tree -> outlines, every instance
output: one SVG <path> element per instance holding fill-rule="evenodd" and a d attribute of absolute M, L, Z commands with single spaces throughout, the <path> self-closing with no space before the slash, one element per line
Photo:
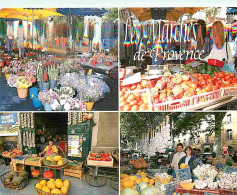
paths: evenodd
<path fill-rule="evenodd" d="M 154 130 L 156 127 L 158 125 L 163 121 L 165 120 L 165 116 L 168 114 L 163 112 L 158 113 L 152 112 L 146 112 L 134 113 L 130 112 L 132 113 L 121 113 L 120 115 L 120 119 L 121 145 L 122 148 L 135 147 L 137 142 L 141 139 L 143 134 L 147 133 L 150 130 Z"/>
<path fill-rule="evenodd" d="M 221 136 L 222 126 L 223 120 L 226 114 L 226 112 L 194 112 L 180 113 L 176 112 L 171 115 L 171 121 L 173 122 L 173 126 L 172 133 L 174 136 L 180 134 L 187 134 L 187 133 L 191 134 L 191 137 L 194 137 L 203 132 L 200 128 L 204 121 L 207 123 L 207 128 L 204 130 L 210 135 L 214 133 L 215 133 L 215 135 L 217 146 L 217 152 L 220 153 L 221 151 Z"/>

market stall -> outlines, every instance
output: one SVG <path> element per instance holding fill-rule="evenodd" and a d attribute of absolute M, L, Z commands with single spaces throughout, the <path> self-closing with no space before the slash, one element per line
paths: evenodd
<path fill-rule="evenodd" d="M 1 76 L 0 81 L 3 86 L 1 89 L 1 99 L 4 101 L 1 110 L 22 110 L 21 106 L 27 110 L 63 110 L 67 111 L 72 110 L 83 111 L 92 109 L 95 102 L 99 101 L 97 106 L 95 105 L 94 109 L 98 110 L 117 110 L 116 105 L 112 100 L 117 98 L 117 68 L 118 66 L 116 42 L 115 37 L 117 33 L 117 18 L 109 18 L 103 13 L 109 14 L 110 10 L 101 9 L 57 9 L 53 10 L 41 9 L 16 9 L 15 15 L 3 13 L 13 13 L 14 9 L 1 9 L 0 13 L 2 17 L 1 22 Z M 23 11 L 27 11 L 24 17 L 31 18 L 31 21 L 25 20 L 20 17 Z M 109 25 L 106 31 L 101 28 L 106 25 Z M 10 104 L 4 103 L 8 96 Z M 67 91 L 64 90 L 69 90 L 71 95 L 66 95 Z M 92 104 L 89 107 L 87 103 Z"/>
<path fill-rule="evenodd" d="M 19 190 L 24 188 L 28 185 L 29 180 L 36 179 L 35 186 L 35 190 L 39 193 L 43 193 L 47 192 L 52 194 L 57 192 L 58 193 L 68 194 L 70 189 L 71 177 L 83 180 L 85 174 L 85 182 L 92 186 L 100 187 L 105 185 L 108 179 L 110 180 L 110 184 L 113 189 L 118 190 L 118 176 L 117 171 L 112 170 L 118 170 L 118 159 L 116 153 L 112 152 L 91 152 L 92 142 L 92 130 L 95 125 L 95 121 L 93 119 L 93 114 L 84 112 L 78 113 L 18 113 L 19 129 L 20 133 L 18 137 L 18 147 L 10 151 L 4 151 L 1 155 L 8 155 L 10 161 L 10 172 L 7 172 L 1 175 L 1 181 L 6 188 L 18 189 Z M 94 172 L 93 167 L 100 170 Z M 102 181 L 102 185 L 97 184 Z M 102 167 L 106 167 L 105 171 Z M 101 176 L 101 172 L 104 177 Z"/>
<path fill-rule="evenodd" d="M 159 15 L 158 16 L 153 13 L 155 8 L 139 9 L 121 9 L 121 16 L 122 26 L 120 30 L 122 42 L 120 46 L 122 54 L 119 76 L 120 80 L 120 110 L 127 111 L 147 111 L 198 110 L 233 109 L 236 101 L 236 73 L 234 61 L 234 57 L 231 53 L 231 44 L 235 37 L 235 29 L 233 25 L 226 25 L 219 21 L 208 24 L 208 21 L 193 19 L 191 17 L 184 19 L 184 14 L 192 16 L 196 12 L 205 8 L 190 9 L 180 8 L 169 8 L 159 9 Z M 217 41 L 221 41 L 224 56 L 215 53 Z M 219 39 L 212 44 L 214 33 Z M 215 30 L 217 25 L 220 30 Z"/>

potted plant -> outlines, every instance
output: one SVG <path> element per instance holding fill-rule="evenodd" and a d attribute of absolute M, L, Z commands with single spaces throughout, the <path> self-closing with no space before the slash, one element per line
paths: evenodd
<path fill-rule="evenodd" d="M 50 86 L 50 89 L 54 89 L 55 88 L 57 84 L 57 80 L 59 75 L 59 71 L 58 67 L 57 67 L 54 65 L 50 66 L 48 66 L 48 74 Z"/>
<path fill-rule="evenodd" d="M 42 103 L 44 106 L 45 111 L 52 111 L 51 103 L 52 105 L 55 99 L 58 99 L 58 94 L 51 89 L 48 90 L 44 90 L 46 91 L 39 92 L 38 98 Z"/>
<path fill-rule="evenodd" d="M 21 77 L 18 77 L 17 82 L 17 89 L 18 97 L 21 98 L 26 98 L 28 94 L 28 89 L 32 84 L 27 77 L 23 76 L 19 76 Z"/>
<path fill-rule="evenodd" d="M 49 88 L 49 83 L 47 82 L 48 80 L 48 76 L 47 72 L 44 72 L 44 70 L 42 66 L 39 66 L 37 70 L 37 76 L 36 74 L 39 88 L 39 92 L 40 91 L 48 90 Z"/>
<path fill-rule="evenodd" d="M 95 102 L 99 100 L 100 96 L 100 89 L 99 89 L 95 87 L 90 86 L 89 88 L 82 90 L 79 94 L 79 99 L 84 102 L 88 111 L 91 111 L 93 107 Z"/>
<path fill-rule="evenodd" d="M 9 66 L 5 66 L 2 70 L 2 71 L 5 75 L 7 81 L 8 80 L 14 72 L 13 68 Z"/>

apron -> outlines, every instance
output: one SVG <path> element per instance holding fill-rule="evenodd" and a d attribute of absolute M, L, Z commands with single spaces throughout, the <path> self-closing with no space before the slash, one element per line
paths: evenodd
<path fill-rule="evenodd" d="M 46 156 L 51 156 L 51 155 L 53 152 L 53 147 L 49 148 L 45 155 Z"/>

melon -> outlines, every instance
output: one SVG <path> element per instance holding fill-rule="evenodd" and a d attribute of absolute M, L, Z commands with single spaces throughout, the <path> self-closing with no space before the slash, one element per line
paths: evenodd
<path fill-rule="evenodd" d="M 61 188 L 62 195 L 63 194 L 67 194 L 68 192 L 68 187 L 64 186 Z"/>
<path fill-rule="evenodd" d="M 180 169 L 182 169 L 186 168 L 186 164 L 184 163 L 183 162 L 180 166 Z"/>
<path fill-rule="evenodd" d="M 56 179 L 55 184 L 57 188 L 62 188 L 63 186 L 63 182 L 59 180 L 57 180 Z"/>
<path fill-rule="evenodd" d="M 148 187 L 144 189 L 141 191 L 141 195 L 156 195 L 161 194 L 160 189 L 159 187 L 155 186 L 150 186 L 152 187 Z"/>
<path fill-rule="evenodd" d="M 40 183 L 41 186 L 46 186 L 47 185 L 47 181 L 45 180 L 41 180 Z"/>
<path fill-rule="evenodd" d="M 121 191 L 120 195 L 140 195 L 140 194 L 137 190 L 130 188 L 125 188 Z"/>
<path fill-rule="evenodd" d="M 57 155 L 58 156 L 56 156 L 52 159 L 57 162 L 57 161 L 61 160 L 62 157 Z"/>
<path fill-rule="evenodd" d="M 58 161 L 57 164 L 58 165 L 62 165 L 63 163 L 62 159 Z"/>
<path fill-rule="evenodd" d="M 62 194 L 61 190 L 57 189 L 53 189 L 51 192 L 51 194 Z"/>
<path fill-rule="evenodd" d="M 68 189 L 70 185 L 70 184 L 69 180 L 64 180 L 63 183 L 63 185 L 67 187 Z"/>
<path fill-rule="evenodd" d="M 48 181 L 47 184 L 48 187 L 53 190 L 54 189 L 56 189 L 56 184 L 53 182 Z"/>
<path fill-rule="evenodd" d="M 50 190 L 47 186 L 43 186 L 42 189 L 42 191 L 47 192 L 48 192 L 49 194 Z"/>
<path fill-rule="evenodd" d="M 36 189 L 42 190 L 42 185 L 39 183 L 38 183 L 35 185 Z"/>
<path fill-rule="evenodd" d="M 141 191 L 147 187 L 148 187 L 148 184 L 146 182 L 143 182 L 139 183 L 139 186 Z"/>

